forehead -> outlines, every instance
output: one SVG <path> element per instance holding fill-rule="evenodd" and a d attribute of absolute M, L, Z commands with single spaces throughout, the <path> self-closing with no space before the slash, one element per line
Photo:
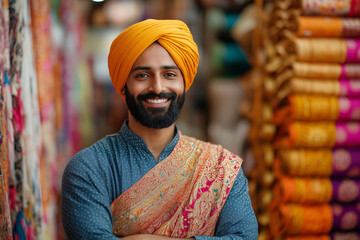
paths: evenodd
<path fill-rule="evenodd" d="M 145 65 L 150 67 L 161 66 L 176 65 L 175 61 L 173 59 L 166 49 L 160 45 L 161 44 L 155 42 L 155 43 L 151 44 L 144 52 L 143 51 L 134 63 L 133 68 L 139 66 Z"/>

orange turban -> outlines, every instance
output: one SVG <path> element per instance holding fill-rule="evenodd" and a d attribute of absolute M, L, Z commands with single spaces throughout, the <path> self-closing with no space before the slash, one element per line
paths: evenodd
<path fill-rule="evenodd" d="M 111 45 L 108 57 L 108 63 L 109 73 L 113 84 L 118 93 L 121 95 L 121 92 L 125 85 L 128 77 L 135 61 L 148 46 L 157 41 L 167 50 L 181 71 L 184 79 L 185 87 L 185 92 L 189 89 L 197 72 L 199 57 L 197 46 L 193 39 L 192 35 L 186 24 L 184 22 L 177 20 L 159 20 L 150 19 L 134 24 L 125 30 L 115 38 Z"/>

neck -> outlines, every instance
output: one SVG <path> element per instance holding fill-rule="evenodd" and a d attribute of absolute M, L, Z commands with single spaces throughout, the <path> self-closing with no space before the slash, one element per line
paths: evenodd
<path fill-rule="evenodd" d="M 128 126 L 131 131 L 142 138 L 143 138 L 146 143 L 148 148 L 158 162 L 161 153 L 164 149 L 172 140 L 175 134 L 175 124 L 173 124 L 166 128 L 158 129 L 150 128 L 143 125 L 135 119 L 133 117 L 129 112 L 129 117 Z"/>

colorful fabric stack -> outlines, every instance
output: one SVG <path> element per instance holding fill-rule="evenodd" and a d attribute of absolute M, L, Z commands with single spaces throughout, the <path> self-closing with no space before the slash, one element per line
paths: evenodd
<path fill-rule="evenodd" d="M 277 127 L 276 135 L 273 144 L 275 151 L 275 159 L 273 168 L 276 179 L 270 213 L 270 239 L 276 239 L 280 237 L 284 239 L 360 239 L 360 233 L 360 118 L 360 0 L 304 0 L 300 1 L 280 0 L 275 2 L 275 7 L 272 16 L 274 23 L 270 30 L 270 37 L 275 47 L 276 57 L 268 64 L 267 69 L 271 69 L 272 78 L 266 81 L 267 94 L 272 96 L 273 122 Z"/>
<path fill-rule="evenodd" d="M 271 104 L 272 97 L 265 90 L 266 82 L 272 84 L 273 80 L 265 81 L 265 79 L 271 79 L 271 71 L 266 71 L 265 64 L 264 52 L 266 53 L 266 57 L 270 59 L 275 51 L 272 44 L 265 44 L 270 42 L 269 37 L 268 28 L 264 26 L 271 23 L 266 23 L 270 13 L 267 9 L 272 9 L 273 2 L 268 2 L 272 6 L 264 7 L 262 1 L 255 1 L 255 4 L 244 11 L 244 15 L 248 17 L 243 22 L 239 22 L 233 32 L 235 39 L 243 46 L 247 46 L 246 50 L 249 54 L 253 67 L 252 71 L 242 80 L 245 96 L 241 103 L 239 110 L 241 115 L 247 118 L 250 123 L 250 129 L 247 138 L 247 143 L 244 147 L 244 167 L 249 161 L 254 163 L 248 175 L 249 183 L 249 191 L 253 206 L 259 225 L 259 235 L 258 240 L 267 240 L 269 235 L 270 215 L 269 209 L 273 198 L 273 190 L 275 178 L 273 169 L 274 157 L 274 152 L 273 143 L 276 131 L 276 126 L 273 122 L 273 110 Z M 265 22 L 260 21 L 258 12 L 261 8 L 263 11 L 261 15 Z M 256 27 L 253 29 L 249 28 L 249 24 Z M 247 28 L 249 32 L 243 31 Z M 246 37 L 252 35 L 252 38 Z M 267 51 L 263 50 L 267 47 Z"/>
<path fill-rule="evenodd" d="M 10 91 L 7 73 L 8 73 L 10 65 L 9 52 L 9 34 L 8 36 L 9 28 L 9 3 L 5 0 L 0 0 L 0 35 L 5 37 L 0 37 L 0 172 L 0 239 L 12 239 L 12 229 L 10 213 L 9 196 L 9 176 L 8 147 L 7 133 L 6 104 L 6 98 L 10 97 Z"/>
<path fill-rule="evenodd" d="M 0 0 L 0 239 L 54 239 L 61 238 L 59 208 L 60 181 L 64 166 L 77 149 L 71 147 L 76 146 L 82 146 L 78 138 L 70 138 L 63 126 L 61 111 L 65 102 L 61 97 L 63 90 L 63 77 L 74 84 L 82 83 L 77 86 L 85 92 L 83 85 L 92 85 L 82 81 L 91 81 L 86 64 L 87 57 L 81 55 L 67 71 L 80 76 L 69 79 L 69 76 L 62 76 L 65 68 L 61 62 L 62 53 L 60 49 L 54 47 L 51 36 L 52 27 L 50 1 Z M 83 96 L 74 91 L 73 85 L 65 89 L 73 94 L 66 95 L 68 102 L 73 101 L 74 95 L 79 96 L 76 100 L 88 103 L 90 95 Z M 77 20 L 79 29 L 72 30 L 79 35 L 72 39 L 80 39 L 82 22 Z M 76 2 L 62 1 L 63 5 L 67 4 L 66 13 L 72 12 L 70 5 Z M 81 66 L 83 70 L 76 71 L 79 58 L 84 59 Z M 77 55 L 80 51 L 68 51 L 73 55 Z M 75 115 L 76 110 L 72 109 L 71 115 Z M 73 125 L 73 129 L 79 128 Z"/>

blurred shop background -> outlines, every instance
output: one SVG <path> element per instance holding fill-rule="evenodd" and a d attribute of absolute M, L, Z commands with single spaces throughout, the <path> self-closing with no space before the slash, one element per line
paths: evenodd
<path fill-rule="evenodd" d="M 176 124 L 183 134 L 222 145 L 244 159 L 243 169 L 249 180 L 249 191 L 259 224 L 259 240 L 300 240 L 355 240 L 360 239 L 360 86 L 360 2 L 356 0 L 119 0 L 92 1 L 86 0 L 0 0 L 0 210 L 0 239 L 66 239 L 61 225 L 60 208 L 61 179 L 64 168 L 73 155 L 106 135 L 117 132 L 127 117 L 126 105 L 114 89 L 108 73 L 107 58 L 111 42 L 123 30 L 132 24 L 148 18 L 161 19 L 178 19 L 187 23 L 199 48 L 200 58 L 198 73 L 187 95 L 185 105 Z"/>

